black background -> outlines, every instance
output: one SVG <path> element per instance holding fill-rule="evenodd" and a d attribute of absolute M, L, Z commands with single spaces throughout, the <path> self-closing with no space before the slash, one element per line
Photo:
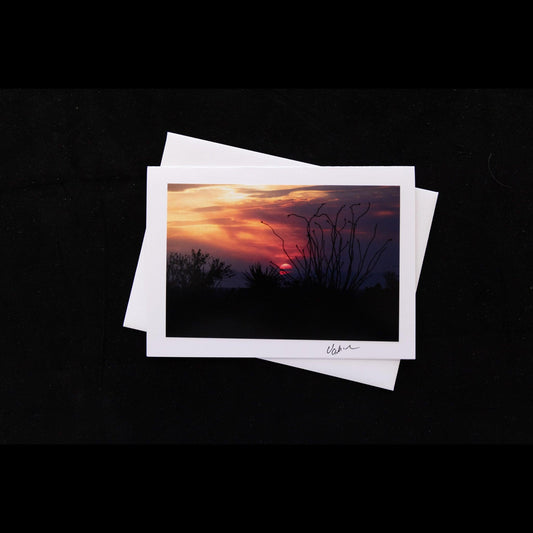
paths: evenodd
<path fill-rule="evenodd" d="M 0 442 L 4 444 L 380 444 L 413 445 L 530 444 L 533 440 L 533 361 L 531 346 L 533 280 L 526 256 L 531 240 L 533 90 L 521 88 L 424 87 L 294 88 L 185 87 L 85 86 L 79 86 L 7 87 L 0 90 L 0 185 L 2 342 L 0 348 Z M 144 333 L 121 327 L 145 228 L 146 165 L 159 165 L 167 131 L 320 165 L 415 165 L 417 186 L 440 192 L 417 294 L 417 361 L 401 362 L 394 392 L 260 360 L 146 359 Z"/>

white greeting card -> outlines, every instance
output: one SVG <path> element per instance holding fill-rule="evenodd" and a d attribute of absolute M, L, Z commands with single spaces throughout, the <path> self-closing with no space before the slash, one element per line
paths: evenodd
<path fill-rule="evenodd" d="M 147 355 L 174 357 L 233 357 L 371 359 L 415 359 L 415 196 L 414 167 L 292 167 L 149 167 L 147 177 L 147 231 L 158 248 L 149 259 L 153 277 L 148 306 Z"/>

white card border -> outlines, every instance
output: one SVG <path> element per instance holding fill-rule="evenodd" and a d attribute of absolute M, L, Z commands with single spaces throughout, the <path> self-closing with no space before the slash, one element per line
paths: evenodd
<path fill-rule="evenodd" d="M 415 302 L 416 298 L 415 259 L 415 190 L 414 167 L 323 167 L 307 166 L 267 167 L 263 166 L 209 167 L 152 167 L 147 167 L 147 232 L 158 253 L 151 254 L 149 270 L 155 278 L 148 304 L 150 317 L 147 332 L 147 357 L 241 357 L 327 359 L 415 359 Z M 260 339 L 235 339 L 172 337 L 165 337 L 166 227 L 167 183 L 231 183 L 254 184 L 260 183 L 293 184 L 400 185 L 400 303 L 401 307 L 399 328 L 400 338 L 398 342 L 357 341 L 358 350 L 342 350 L 333 356 L 326 351 L 331 344 L 342 345 L 351 344 L 347 341 L 327 340 Z"/>

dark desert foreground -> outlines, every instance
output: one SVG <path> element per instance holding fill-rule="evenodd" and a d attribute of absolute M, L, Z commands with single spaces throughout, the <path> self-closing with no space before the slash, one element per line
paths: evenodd
<path fill-rule="evenodd" d="M 332 290 L 319 287 L 312 288 L 289 287 L 260 290 L 248 288 L 217 288 L 192 290 L 173 288 L 167 289 L 167 337 L 253 338 L 265 338 L 339 340 L 398 341 L 399 300 L 397 289 L 383 288 L 379 285 L 357 292 Z"/>

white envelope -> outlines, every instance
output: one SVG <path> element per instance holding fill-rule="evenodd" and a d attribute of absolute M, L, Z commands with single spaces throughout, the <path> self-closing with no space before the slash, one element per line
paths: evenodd
<path fill-rule="evenodd" d="M 256 166 L 260 165 L 271 166 L 311 166 L 309 164 L 181 135 L 168 132 L 167 136 L 161 166 Z M 302 359 L 298 359 L 263 359 L 274 363 L 283 364 L 394 391 L 400 360 Z M 123 327 L 146 331 L 148 322 L 146 301 L 151 277 L 147 270 L 144 258 L 151 253 L 151 242 L 145 237 L 142 245 L 124 320 Z M 419 279 L 438 194 L 437 192 L 416 188 L 416 278 Z"/>

